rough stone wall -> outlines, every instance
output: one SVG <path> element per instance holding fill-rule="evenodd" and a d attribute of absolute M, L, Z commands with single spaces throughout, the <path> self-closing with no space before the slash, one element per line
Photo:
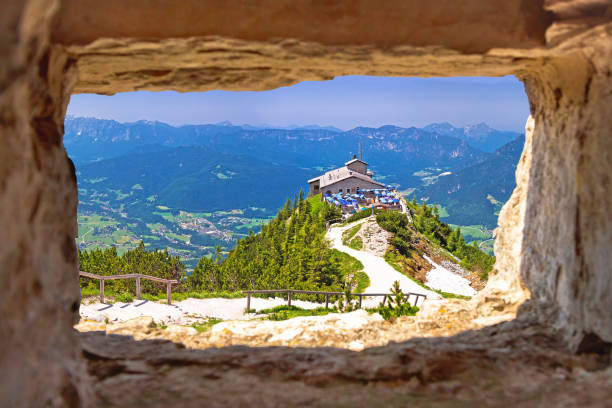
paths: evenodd
<path fill-rule="evenodd" d="M 75 92 L 111 93 L 141 89 L 158 90 L 201 91 L 211 89 L 264 90 L 308 80 L 324 80 L 340 75 L 429 76 L 476 75 L 495 76 L 512 74 L 525 81 L 533 116 L 527 123 L 527 145 L 517 172 L 518 187 L 501 214 L 496 246 L 497 265 L 487 288 L 473 302 L 478 315 L 509 314 L 531 299 L 521 310 L 521 317 L 537 319 L 563 327 L 575 347 L 588 332 L 611 342 L 612 320 L 608 311 L 610 227 L 603 211 L 609 202 L 607 120 L 610 63 L 609 52 L 612 12 L 609 0 L 584 0 L 508 1 L 491 9 L 491 3 L 468 1 L 459 6 L 444 1 L 388 3 L 363 2 L 302 8 L 301 1 L 285 7 L 283 2 L 269 1 L 254 9 L 247 2 L 229 11 L 213 1 L 206 10 L 195 7 L 191 17 L 177 16 L 191 23 L 182 28 L 169 21 L 165 34 L 146 22 L 162 11 L 171 17 L 181 13 L 162 1 L 137 20 L 131 13 L 138 2 L 115 9 L 125 11 L 125 23 L 109 25 L 110 11 L 93 2 L 81 3 L 71 0 L 64 2 L 53 27 L 53 38 L 74 59 L 80 76 Z M 345 17 L 335 25 L 324 24 L 335 12 Z M 200 13 L 214 14 L 220 7 L 223 11 L 214 22 Z M 224 21 L 240 22 L 230 28 Z M 292 27 L 278 22 L 292 20 Z M 320 21 L 316 29 L 308 21 Z M 259 22 L 270 22 L 264 29 Z M 97 24 L 83 24 L 96 19 Z"/>
<path fill-rule="evenodd" d="M 611 76 L 612 46 L 610 30 L 602 27 L 586 36 L 573 40 L 580 52 L 545 65 L 526 81 L 535 123 L 532 139 L 532 164 L 529 170 L 520 272 L 531 292 L 539 319 L 566 331 L 572 346 L 580 348 L 596 347 L 597 338 L 612 343 L 612 275 L 611 271 L 612 227 L 610 212 L 612 205 L 612 123 L 612 80 Z"/>
<path fill-rule="evenodd" d="M 468 53 L 480 53 L 496 47 L 529 48 L 544 44 L 544 32 L 553 17 L 542 6 L 543 0 L 505 0 L 501 3 L 478 0 L 437 0 L 425 2 L 421 0 L 384 0 L 323 1 L 301 0 L 249 0 L 229 3 L 225 0 L 181 0 L 179 7 L 173 0 L 106 0 L 102 2 L 95 0 L 63 0 L 53 32 L 53 41 L 62 45 L 87 44 L 101 38 L 143 38 L 156 39 L 219 36 L 249 41 L 266 41 L 274 38 L 299 39 L 324 45 L 371 45 L 381 48 L 400 45 L 423 46 L 435 45 Z"/>
<path fill-rule="evenodd" d="M 0 406 L 77 406 L 86 399 L 81 381 L 85 378 L 78 342 L 72 330 L 73 324 L 78 320 L 79 292 L 75 241 L 77 196 L 75 172 L 62 145 L 63 121 L 69 95 L 71 63 L 62 52 L 54 51 L 49 41 L 50 20 L 58 5 L 56 1 L 9 1 L 7 14 L 2 13 L 0 29 L 0 136 L 2 143 L 0 156 L 0 269 Z"/>
<path fill-rule="evenodd" d="M 474 307 L 483 316 L 517 309 L 524 299 L 532 299 L 518 314 L 562 329 L 576 350 L 597 349 L 598 339 L 612 343 L 611 222 L 609 212 L 611 207 L 612 62 L 612 7 L 609 0 L 510 0 L 496 3 L 488 0 L 450 1 L 352 1 L 334 2 L 286 1 L 243 1 L 229 8 L 225 1 L 172 1 L 15 0 L 3 3 L 0 18 L 0 133 L 3 144 L 0 153 L 0 223 L 4 233 L 0 238 L 0 373 L 11 373 L 0 382 L 1 405 L 76 405 L 87 401 L 87 386 L 78 382 L 83 379 L 79 345 L 70 329 L 78 315 L 78 286 L 75 242 L 77 197 L 74 170 L 62 146 L 63 119 L 70 91 L 110 93 L 134 90 L 265 90 L 306 80 L 323 80 L 348 74 L 402 76 L 516 75 L 525 81 L 533 120 L 528 122 L 527 145 L 518 170 L 518 187 L 501 214 L 496 251 L 499 260 L 488 287 L 475 299 Z"/>
<path fill-rule="evenodd" d="M 501 315 L 514 312 L 530 298 L 530 293 L 523 281 L 521 274 L 522 257 L 524 244 L 525 214 L 527 207 L 527 193 L 530 185 L 529 180 L 529 173 L 532 165 L 533 153 L 534 119 L 530 116 L 527 121 L 525 128 L 525 146 L 517 167 L 516 176 L 517 185 L 510 198 L 502 208 L 498 220 L 498 227 L 495 231 L 496 239 L 494 249 L 496 260 L 494 268 L 491 272 L 485 289 L 477 294 L 473 300 L 477 314 L 481 316 Z"/>

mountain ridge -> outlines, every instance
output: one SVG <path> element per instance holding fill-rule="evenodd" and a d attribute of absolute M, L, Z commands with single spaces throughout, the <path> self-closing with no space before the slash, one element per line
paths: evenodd
<path fill-rule="evenodd" d="M 329 168 L 341 165 L 358 152 L 360 141 L 366 158 L 378 175 L 391 177 L 388 181 L 400 184 L 417 182 L 412 173 L 429 166 L 457 168 L 485 160 L 489 154 L 471 146 L 463 140 L 452 136 L 438 134 L 414 127 L 409 128 L 387 125 L 376 128 L 358 127 L 347 131 L 339 132 L 322 129 L 300 129 L 288 130 L 278 129 L 246 130 L 238 126 L 198 125 L 171 126 L 161 122 L 140 121 L 123 124 L 112 120 L 70 117 L 66 120 L 64 144 L 70 156 L 78 165 L 123 155 L 145 145 L 159 145 L 167 147 L 192 146 L 207 146 L 224 153 L 248 155 L 287 165 L 305 168 Z"/>
<path fill-rule="evenodd" d="M 525 135 L 520 135 L 519 137 L 496 150 L 487 160 L 459 170 L 453 173 L 438 178 L 433 184 L 419 188 L 415 191 L 417 198 L 441 205 L 448 211 L 449 217 L 444 220 L 449 223 L 465 225 L 476 225 L 481 224 L 493 229 L 497 224 L 497 214 L 502 205 L 508 200 L 516 184 L 515 177 L 516 167 L 523 149 L 525 141 Z"/>

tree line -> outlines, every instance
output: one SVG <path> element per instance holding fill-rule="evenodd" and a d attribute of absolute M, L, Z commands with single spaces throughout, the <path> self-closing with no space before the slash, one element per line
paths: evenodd
<path fill-rule="evenodd" d="M 459 226 L 455 230 L 440 220 L 438 208 L 434 205 L 429 205 L 425 202 L 419 205 L 414 196 L 411 202 L 407 202 L 413 221 L 414 229 L 439 246 L 445 249 L 460 260 L 460 265 L 465 269 L 478 273 L 483 280 L 487 280 L 496 258 L 480 250 L 475 241 L 471 246 L 466 243 Z M 413 233 L 408 227 L 409 220 L 405 215 L 398 212 L 384 212 L 377 215 L 377 222 L 383 228 L 395 234 L 390 243 L 401 255 L 408 256 L 411 250 L 410 244 L 413 239 Z"/>
<path fill-rule="evenodd" d="M 191 290 L 206 291 L 234 291 L 244 289 L 277 289 L 288 288 L 304 290 L 340 290 L 343 283 L 342 269 L 331 255 L 331 250 L 324 240 L 326 221 L 339 217 L 339 211 L 336 207 L 321 201 L 316 197 L 310 200 L 305 200 L 303 190 L 299 196 L 295 196 L 293 202 L 288 199 L 275 218 L 266 225 L 262 225 L 259 233 L 255 234 L 251 231 L 248 236 L 240 240 L 222 262 L 217 255 L 216 259 L 201 258 L 187 282 Z"/>
<path fill-rule="evenodd" d="M 185 266 L 178 257 L 170 255 L 167 250 L 147 251 L 142 241 L 137 248 L 119 255 L 115 247 L 79 252 L 80 270 L 103 275 L 138 273 L 169 279 L 179 280 L 180 284 L 172 292 L 212 292 L 265 289 L 281 289 L 288 288 L 306 290 L 337 291 L 343 289 L 345 269 L 340 263 L 342 258 L 333 255 L 324 238 L 327 221 L 340 217 L 339 209 L 315 197 L 306 200 L 302 189 L 292 202 L 289 198 L 271 222 L 261 226 L 261 230 L 257 235 L 250 231 L 248 236 L 240 240 L 224 259 L 218 246 L 213 257 L 201 257 L 190 276 L 185 273 Z M 106 281 L 106 286 L 110 291 L 123 292 L 135 292 L 134 279 Z M 141 290 L 145 293 L 159 294 L 166 290 L 164 284 L 141 280 Z M 81 285 L 91 285 L 90 280 L 81 277 Z"/>
<path fill-rule="evenodd" d="M 169 254 L 167 249 L 150 251 L 145 248 L 144 242 L 141 241 L 137 247 L 119 255 L 115 246 L 104 249 L 95 249 L 88 251 L 78 251 L 80 270 L 87 272 L 105 276 L 138 273 L 168 279 L 173 279 L 181 282 L 172 290 L 179 291 L 184 290 L 185 266 L 181 261 L 179 257 Z M 105 280 L 105 289 L 118 293 L 135 292 L 135 279 Z M 141 292 L 155 294 L 164 293 L 166 289 L 165 283 L 141 279 Z M 96 285 L 88 278 L 80 278 L 81 286 Z"/>

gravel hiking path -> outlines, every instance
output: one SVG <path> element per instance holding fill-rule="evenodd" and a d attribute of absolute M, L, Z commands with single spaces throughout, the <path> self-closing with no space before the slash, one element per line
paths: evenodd
<path fill-rule="evenodd" d="M 331 227 L 325 236 L 329 241 L 332 248 L 335 248 L 361 261 L 364 267 L 364 271 L 368 276 L 370 280 L 370 286 L 364 291 L 367 293 L 389 293 L 394 281 L 399 281 L 402 291 L 423 294 L 427 295 L 427 299 L 441 299 L 440 295 L 432 291 L 425 289 L 404 275 L 397 271 L 386 262 L 383 258 L 367 252 L 355 250 L 343 245 L 342 240 L 342 233 L 348 229 L 367 221 L 370 217 L 345 226 L 337 227 Z M 381 302 L 383 298 L 375 298 L 370 301 L 376 304 Z M 410 301 L 414 300 L 411 296 Z"/>
<path fill-rule="evenodd" d="M 129 303 L 118 302 L 113 304 L 95 302 L 90 304 L 84 303 L 80 304 L 80 315 L 82 319 L 98 321 L 120 322 L 143 316 L 151 316 L 156 323 L 163 324 L 190 324 L 210 318 L 217 318 L 225 320 L 245 320 L 260 317 L 261 315 L 243 313 L 246 307 L 246 298 L 235 298 L 231 299 L 219 298 L 198 299 L 190 298 L 183 301 L 174 302 L 171 306 L 163 302 L 156 302 L 141 300 L 135 300 Z M 287 301 L 281 298 L 256 298 L 252 297 L 251 302 L 251 309 L 259 310 L 287 304 Z M 322 304 L 293 299 L 291 304 L 306 309 L 312 309 L 323 306 Z"/>

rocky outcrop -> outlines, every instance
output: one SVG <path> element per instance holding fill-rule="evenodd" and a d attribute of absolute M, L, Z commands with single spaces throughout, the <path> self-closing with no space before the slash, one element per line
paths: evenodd
<path fill-rule="evenodd" d="M 392 235 L 392 234 L 384 230 L 377 224 L 376 220 L 373 217 L 364 222 L 361 228 L 356 235 L 357 236 L 361 237 L 363 245 L 362 250 L 373 254 L 380 257 L 383 257 L 389 245 L 388 242 Z"/>
<path fill-rule="evenodd" d="M 485 1 L 357 1 L 321 2 L 244 1 L 229 7 L 222 1 L 181 1 L 14 0 L 3 4 L 0 16 L 0 133 L 4 147 L 0 151 L 0 222 L 4 233 L 0 238 L 0 284 L 4 293 L 0 303 L 0 371 L 11 374 L 0 382 L 1 405 L 78 405 L 87 403 L 89 378 L 83 372 L 78 339 L 71 330 L 79 309 L 75 238 L 77 194 L 74 170 L 62 147 L 63 119 L 70 92 L 111 93 L 134 90 L 260 90 L 349 74 L 400 76 L 516 75 L 525 82 L 533 124 L 518 171 L 517 189 L 501 214 L 496 253 L 499 261 L 488 285 L 468 307 L 468 316 L 487 317 L 518 311 L 519 324 L 559 328 L 558 336 L 574 351 L 608 353 L 612 337 L 612 277 L 611 162 L 612 68 L 612 8 L 607 0 Z M 313 355 L 290 352 L 274 357 L 233 358 L 235 350 L 209 351 L 219 366 L 238 365 L 245 367 L 222 375 L 199 367 L 214 386 L 231 384 L 233 403 L 238 401 L 234 390 L 273 389 L 260 397 L 272 405 L 302 389 L 305 403 L 328 394 L 305 384 L 315 378 L 349 378 L 343 394 L 365 402 L 356 385 L 373 384 L 373 396 L 400 397 L 376 387 L 378 381 L 387 386 L 413 381 L 429 385 L 432 378 L 443 378 L 444 387 L 466 387 L 476 372 L 487 378 L 507 378 L 506 384 L 537 384 L 549 392 L 533 394 L 535 406 L 543 395 L 597 403 L 602 389 L 567 370 L 561 372 L 564 379 L 546 384 L 528 368 L 522 336 L 543 346 L 538 351 L 525 348 L 552 367 L 565 360 L 563 352 L 545 353 L 544 348 L 561 349 L 559 343 L 535 340 L 527 327 L 504 333 L 504 341 L 490 340 L 491 330 L 464 334 L 482 347 L 475 355 L 450 340 L 435 350 L 439 358 L 426 360 L 399 353 L 391 366 L 341 364 L 314 378 L 287 368 L 277 377 L 263 377 L 270 367 L 288 367 L 284 360 L 307 372 Z M 96 399 L 112 388 L 116 393 L 104 396 L 106 405 L 133 404 L 137 385 L 149 385 L 170 399 L 181 379 L 194 377 L 186 358 L 157 358 L 165 349 L 158 350 L 139 361 L 119 365 L 114 351 L 105 357 L 100 347 L 112 348 L 122 342 L 112 337 L 95 349 L 86 347 L 91 372 L 97 380 Z M 161 366 L 169 367 L 175 381 L 164 385 Z M 507 396 L 510 402 L 520 394 L 485 394 L 482 399 Z M 437 342 L 423 339 L 418 346 L 433 349 Z M 484 365 L 491 354 L 499 365 Z M 207 395 L 205 386 L 189 395 Z M 95 359 L 102 369 L 91 368 Z"/>
<path fill-rule="evenodd" d="M 0 239 L 0 286 L 2 293 L 0 304 L 0 395 L 0 406 L 78 406 L 87 401 L 88 380 L 82 363 L 79 342 L 74 336 L 72 326 L 77 322 L 80 297 L 75 239 L 77 232 L 77 195 L 75 170 L 62 145 L 63 121 L 71 87 L 74 83 L 74 65 L 61 50 L 53 48 L 50 42 L 50 21 L 59 4 L 55 1 L 16 1 L 3 4 L 0 20 L 0 147 L 0 224 L 2 228 Z"/>
<path fill-rule="evenodd" d="M 218 323 L 205 333 L 197 333 L 192 327 L 176 325 L 162 326 L 149 316 L 143 316 L 122 322 L 112 322 L 108 323 L 84 320 L 74 327 L 81 332 L 100 331 L 111 334 L 132 336 L 135 340 L 154 339 L 164 339 L 180 343 L 190 348 L 202 349 L 238 345 L 255 346 L 334 347 L 359 351 L 368 347 L 383 346 L 417 337 L 451 336 L 466 330 L 476 330 L 489 325 L 511 320 L 516 316 L 512 313 L 481 317 L 476 313 L 468 301 L 450 300 L 429 300 L 421 305 L 419 313 L 413 317 L 402 317 L 390 322 L 382 319 L 380 315 L 360 310 L 349 313 L 332 313 L 322 316 L 299 317 L 283 321 L 253 320 L 235 320 Z"/>
<path fill-rule="evenodd" d="M 520 324 L 515 321 L 485 328 L 480 331 L 468 331 L 452 337 L 416 339 L 383 347 L 367 348 L 359 352 L 328 347 L 306 348 L 264 347 L 225 347 L 218 349 L 196 350 L 186 349 L 180 344 L 157 339 L 136 341 L 127 336 L 107 335 L 100 333 L 83 333 L 81 339 L 89 373 L 94 378 L 95 406 L 121 407 L 143 405 L 157 407 L 177 405 L 188 406 L 239 407 L 256 405 L 264 407 L 305 406 L 329 407 L 348 406 L 404 406 L 408 404 L 421 407 L 458 406 L 514 406 L 529 407 L 574 406 L 603 407 L 609 403 L 612 372 L 606 360 L 596 355 L 578 356 L 568 353 L 559 337 L 543 326 Z"/>
<path fill-rule="evenodd" d="M 563 329 L 573 348 L 581 348 L 582 341 L 594 338 L 600 339 L 600 347 L 608 347 L 612 340 L 612 275 L 609 268 L 612 263 L 612 218 L 608 215 L 612 204 L 612 137 L 612 123 L 604 118 L 612 116 L 612 80 L 611 67 L 612 55 L 611 26 L 603 26 L 567 41 L 565 47 L 578 47 L 580 52 L 547 64 L 526 80 L 526 89 L 532 105 L 534 128 L 531 138 L 531 160 L 527 184 L 520 270 L 521 276 L 529 290 L 539 320 Z"/>

